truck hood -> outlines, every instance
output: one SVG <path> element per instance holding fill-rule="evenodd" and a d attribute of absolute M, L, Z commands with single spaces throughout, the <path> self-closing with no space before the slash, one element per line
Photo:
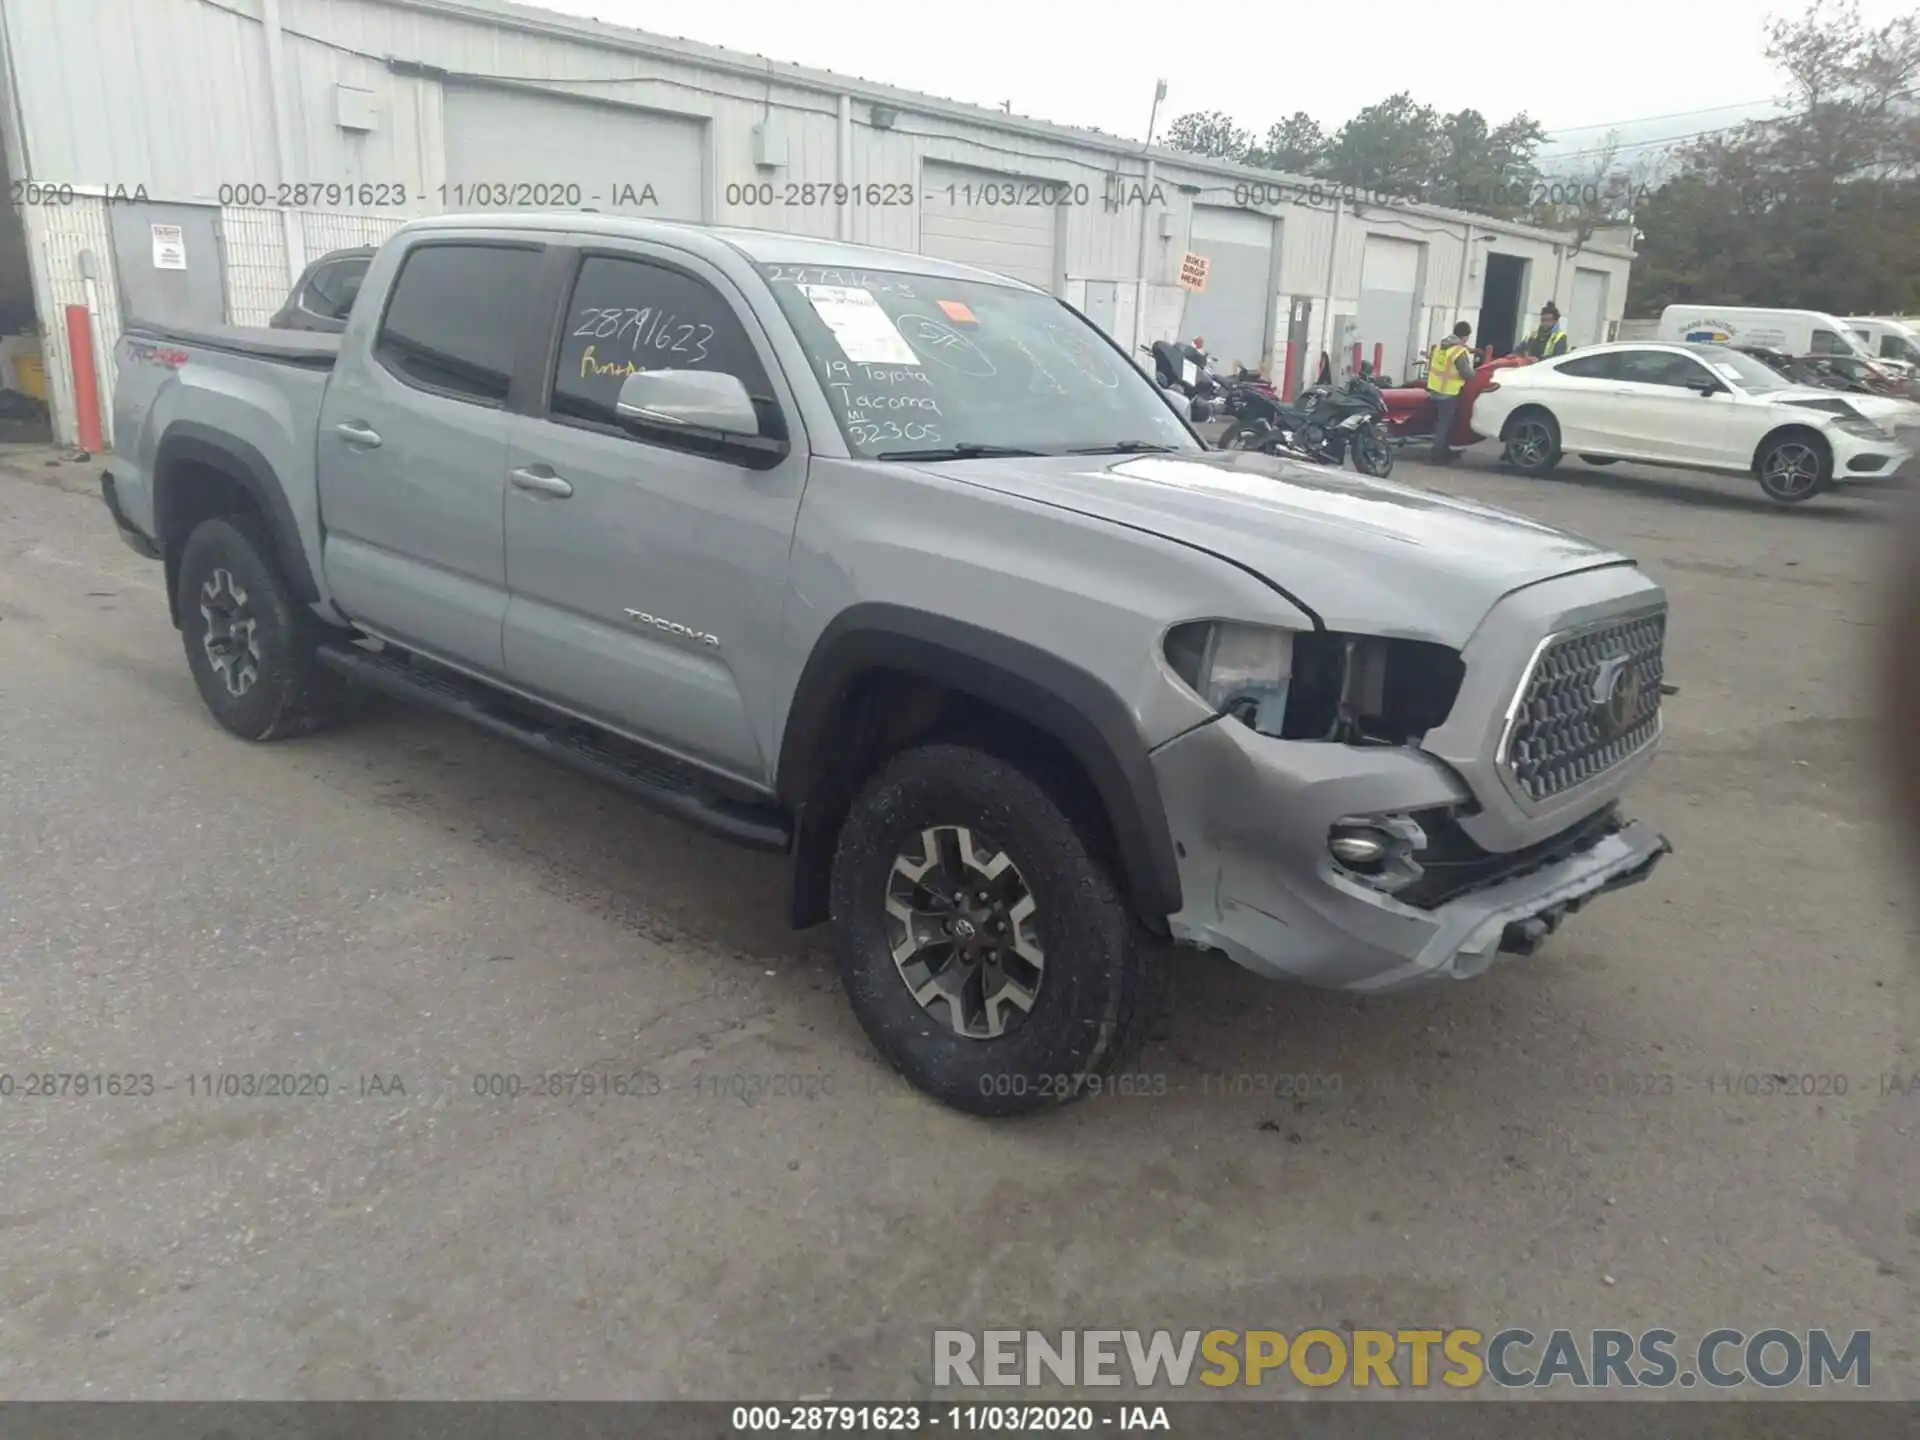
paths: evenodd
<path fill-rule="evenodd" d="M 1210 552 L 1259 574 L 1312 612 L 1330 629 L 1463 646 L 1494 603 L 1516 589 L 1553 577 L 1633 561 L 1596 543 L 1500 510 L 1342 471 L 1244 451 L 1210 451 L 1184 455 L 983 459 L 927 465 L 927 473 L 1143 530 Z"/>

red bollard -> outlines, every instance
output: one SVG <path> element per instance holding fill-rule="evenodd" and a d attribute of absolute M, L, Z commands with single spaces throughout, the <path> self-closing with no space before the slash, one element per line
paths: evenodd
<path fill-rule="evenodd" d="M 1283 400 L 1290 400 L 1294 397 L 1295 379 L 1296 343 L 1290 341 L 1285 344 L 1285 356 L 1281 390 Z"/>
<path fill-rule="evenodd" d="M 103 449 L 102 428 L 97 370 L 88 313 L 85 305 L 69 305 L 65 308 L 79 443 L 80 448 L 94 454 Z"/>
<path fill-rule="evenodd" d="M 1384 346 L 1383 342 L 1375 342 L 1373 358 L 1373 372 L 1376 376 L 1382 373 L 1383 368 Z"/>
<path fill-rule="evenodd" d="M 1362 363 L 1363 345 L 1359 342 L 1354 342 L 1352 346 L 1352 361 L 1351 368 L 1353 373 L 1357 374 Z"/>

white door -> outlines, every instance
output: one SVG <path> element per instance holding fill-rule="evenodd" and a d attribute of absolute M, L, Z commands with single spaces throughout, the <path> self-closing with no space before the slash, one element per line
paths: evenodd
<path fill-rule="evenodd" d="M 1624 457 L 1693 465 L 1725 465 L 1734 443 L 1736 401 L 1704 363 L 1677 351 L 1636 350 L 1613 353 L 1612 383 L 1616 402 L 1606 409 L 1616 440 L 1603 448 Z M 1719 385 L 1721 393 L 1703 394 L 1694 387 L 1707 381 Z"/>
<path fill-rule="evenodd" d="M 1051 293 L 1058 293 L 1057 258 L 1057 229 L 1062 211 L 1054 202 L 1061 187 L 1050 182 L 929 162 L 922 169 L 919 253 L 972 265 L 1018 279 Z"/>
<path fill-rule="evenodd" d="M 557 99 L 502 89 L 453 86 L 445 90 L 446 209 L 453 212 L 514 209 L 590 209 L 671 220 L 700 221 L 706 217 L 705 126 L 700 122 L 620 106 Z"/>
<path fill-rule="evenodd" d="M 1603 271 L 1585 268 L 1575 268 L 1568 320 L 1570 344 L 1583 346 L 1601 343 L 1605 338 L 1609 275 Z"/>
<path fill-rule="evenodd" d="M 1267 363 L 1275 302 L 1273 284 L 1274 217 L 1214 205 L 1194 207 L 1189 248 L 1211 260 L 1206 291 L 1188 294 L 1181 329 L 1183 338 L 1203 337 L 1206 350 L 1228 370 L 1237 365 L 1262 370 Z"/>
<path fill-rule="evenodd" d="M 1420 243 L 1392 237 L 1369 235 L 1365 236 L 1362 273 L 1355 338 L 1361 343 L 1363 361 L 1372 362 L 1376 344 L 1381 347 L 1381 372 L 1396 379 L 1407 374 L 1408 347 L 1413 335 L 1422 248 Z"/>
<path fill-rule="evenodd" d="M 1610 422 L 1609 409 L 1618 403 L 1616 388 L 1610 381 L 1613 354 L 1577 355 L 1539 372 L 1543 383 L 1525 392 L 1547 406 L 1560 430 L 1563 450 L 1603 452 L 1618 441 Z"/>

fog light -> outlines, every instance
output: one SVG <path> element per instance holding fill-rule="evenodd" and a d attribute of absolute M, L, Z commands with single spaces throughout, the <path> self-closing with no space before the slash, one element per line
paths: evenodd
<path fill-rule="evenodd" d="M 1344 864 L 1354 866 L 1378 865 L 1388 854 L 1391 838 L 1382 832 L 1362 829 L 1336 830 L 1330 833 L 1329 849 L 1334 858 Z"/>

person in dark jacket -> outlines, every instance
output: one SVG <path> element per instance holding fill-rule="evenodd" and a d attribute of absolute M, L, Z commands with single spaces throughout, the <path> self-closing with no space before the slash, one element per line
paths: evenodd
<path fill-rule="evenodd" d="M 1536 331 L 1525 337 L 1514 353 L 1518 355 L 1540 359 L 1549 359 L 1565 353 L 1570 348 L 1567 330 L 1555 303 L 1551 300 L 1541 309 L 1539 326 Z"/>

